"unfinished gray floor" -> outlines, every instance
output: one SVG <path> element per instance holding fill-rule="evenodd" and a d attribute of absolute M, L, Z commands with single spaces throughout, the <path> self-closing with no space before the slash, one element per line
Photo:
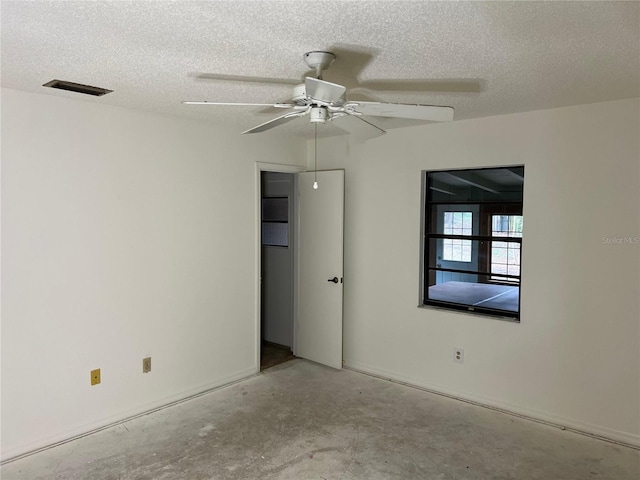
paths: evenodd
<path fill-rule="evenodd" d="M 3 480 L 74 479 L 189 479 L 419 479 L 528 479 L 561 480 L 577 479 L 637 480 L 640 476 L 640 451 L 619 446 L 345 370 L 337 371 L 302 360 L 292 360 L 251 379 L 89 436 L 4 465 L 1 470 Z"/>

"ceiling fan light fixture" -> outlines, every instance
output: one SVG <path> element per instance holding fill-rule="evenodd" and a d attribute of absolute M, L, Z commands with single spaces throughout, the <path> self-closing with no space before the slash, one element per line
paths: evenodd
<path fill-rule="evenodd" d="M 329 117 L 328 111 L 326 107 L 313 106 L 310 110 L 310 123 L 320 123 L 324 124 Z"/>
<path fill-rule="evenodd" d="M 453 121 L 453 107 L 419 104 L 407 104 L 363 101 L 347 101 L 345 86 L 323 80 L 321 75 L 323 70 L 327 69 L 336 58 L 333 53 L 324 51 L 312 51 L 304 54 L 305 63 L 316 70 L 317 78 L 306 76 L 303 82 L 294 86 L 292 99 L 288 102 L 269 104 L 214 102 L 182 102 L 188 104 L 231 105 L 242 106 L 269 106 L 291 110 L 290 112 L 263 123 L 242 133 L 246 134 L 260 133 L 288 122 L 300 117 L 309 115 L 310 123 L 316 126 L 334 120 L 337 127 L 356 136 L 361 140 L 367 140 L 381 135 L 386 132 L 364 117 L 370 116 L 433 121 Z M 238 77 L 242 81 L 265 81 L 252 77 Z M 267 83 L 274 83 L 272 79 L 268 79 Z M 292 84 L 287 80 L 284 84 Z"/>

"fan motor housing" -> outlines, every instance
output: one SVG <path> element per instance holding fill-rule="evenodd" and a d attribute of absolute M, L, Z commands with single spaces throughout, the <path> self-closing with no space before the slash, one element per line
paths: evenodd
<path fill-rule="evenodd" d="M 301 105 L 306 105 L 306 92 L 305 85 L 306 84 L 303 83 L 296 85 L 293 90 L 293 94 L 292 98 L 293 102 L 294 102 Z"/>

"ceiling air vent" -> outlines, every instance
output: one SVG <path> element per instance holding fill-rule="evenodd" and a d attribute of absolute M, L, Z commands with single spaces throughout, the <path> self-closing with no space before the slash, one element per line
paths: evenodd
<path fill-rule="evenodd" d="M 102 96 L 106 94 L 110 93 L 114 90 L 110 90 L 98 87 L 81 84 L 65 81 L 55 79 L 51 81 L 44 84 L 43 86 L 53 88 L 69 91 L 90 95 L 95 96 Z"/>

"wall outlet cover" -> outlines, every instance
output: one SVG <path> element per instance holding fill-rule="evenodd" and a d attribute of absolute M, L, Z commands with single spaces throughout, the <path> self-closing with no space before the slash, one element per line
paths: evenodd
<path fill-rule="evenodd" d="M 147 357 L 143 359 L 142 366 L 143 373 L 149 373 L 151 370 L 151 357 Z"/>
<path fill-rule="evenodd" d="M 464 363 L 464 350 L 458 347 L 454 348 L 453 359 L 454 362 L 462 364 Z"/>

